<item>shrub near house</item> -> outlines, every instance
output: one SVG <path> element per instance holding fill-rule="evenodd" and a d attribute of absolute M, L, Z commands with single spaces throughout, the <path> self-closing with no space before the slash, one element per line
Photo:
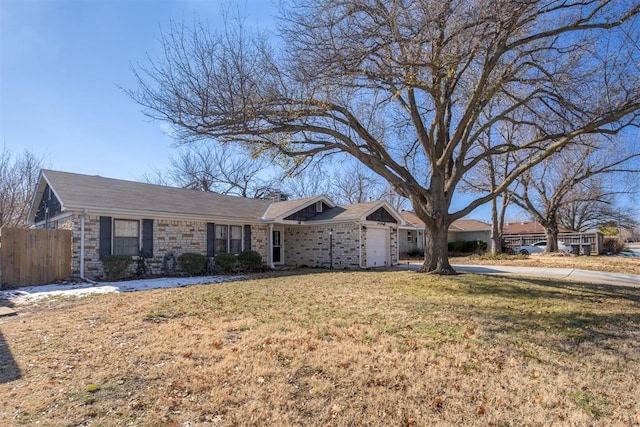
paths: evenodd
<path fill-rule="evenodd" d="M 127 271 L 133 260 L 130 255 L 119 254 L 121 255 L 112 255 L 105 257 L 102 261 L 106 280 L 111 281 L 120 280 L 124 279 L 127 275 Z"/>
<path fill-rule="evenodd" d="M 473 241 L 464 241 L 448 242 L 448 248 L 449 252 L 454 253 L 467 253 L 482 252 L 486 251 L 487 247 L 487 242 L 485 241 L 471 240 Z"/>
<path fill-rule="evenodd" d="M 191 276 L 196 276 L 201 274 L 205 272 L 206 268 L 206 263 L 207 261 L 205 256 L 201 254 L 197 253 L 182 253 L 177 259 L 180 269 L 181 270 Z"/>

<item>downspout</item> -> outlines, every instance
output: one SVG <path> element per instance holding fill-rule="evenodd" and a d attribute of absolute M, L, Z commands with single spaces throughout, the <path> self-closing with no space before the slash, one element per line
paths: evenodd
<path fill-rule="evenodd" d="M 268 251 L 267 255 L 268 265 L 270 269 L 274 269 L 275 267 L 273 261 L 273 224 L 269 224 L 268 241 Z"/>
<path fill-rule="evenodd" d="M 359 234 L 359 267 L 363 269 L 362 262 L 362 224 L 358 224 Z"/>
<path fill-rule="evenodd" d="M 400 261 L 399 252 L 399 242 L 400 238 L 399 233 L 399 229 L 400 228 L 396 227 L 393 229 L 395 233 L 396 256 L 396 262 L 397 263 L 393 264 L 393 261 L 392 264 L 393 265 L 398 265 Z"/>
<path fill-rule="evenodd" d="M 83 212 L 80 216 L 80 251 L 79 251 L 80 277 L 82 280 L 86 280 L 84 276 L 84 264 L 85 242 L 85 217 L 87 213 L 86 207 Z"/>

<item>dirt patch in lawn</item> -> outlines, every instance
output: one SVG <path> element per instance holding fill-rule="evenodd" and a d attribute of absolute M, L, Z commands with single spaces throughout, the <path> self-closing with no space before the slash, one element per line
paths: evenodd
<path fill-rule="evenodd" d="M 614 272 L 640 275 L 640 257 L 598 256 L 580 256 L 556 254 L 535 254 L 527 256 L 517 255 L 504 255 L 497 257 L 475 255 L 464 257 L 454 257 L 450 258 L 451 264 L 503 265 L 508 266 L 543 267 L 558 268 L 570 268 L 597 271 L 610 272 Z"/>
<path fill-rule="evenodd" d="M 388 272 L 297 272 L 241 282 L 129 293 L 92 296 L 77 300 L 56 300 L 19 308 L 19 316 L 0 319 L 0 331 L 6 345 L 1 349 L 19 369 L 18 378 L 0 376 L 0 425 L 183 425 L 529 425 L 551 424 L 584 425 L 632 425 L 640 422 L 640 290 L 527 279 L 474 276 L 437 277 L 405 271 Z"/>

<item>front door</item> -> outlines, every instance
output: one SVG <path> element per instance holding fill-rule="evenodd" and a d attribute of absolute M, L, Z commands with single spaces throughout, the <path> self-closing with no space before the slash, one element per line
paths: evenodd
<path fill-rule="evenodd" d="M 273 230 L 272 235 L 272 260 L 274 264 L 282 264 L 282 247 L 281 230 Z"/>

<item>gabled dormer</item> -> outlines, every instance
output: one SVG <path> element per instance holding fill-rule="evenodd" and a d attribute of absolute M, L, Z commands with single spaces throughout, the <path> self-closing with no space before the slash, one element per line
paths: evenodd
<path fill-rule="evenodd" d="M 299 223 L 309 221 L 326 211 L 335 207 L 335 204 L 325 196 L 317 196 L 313 197 L 273 203 L 266 211 L 262 219 L 269 222 L 286 222 L 290 221 Z"/>

